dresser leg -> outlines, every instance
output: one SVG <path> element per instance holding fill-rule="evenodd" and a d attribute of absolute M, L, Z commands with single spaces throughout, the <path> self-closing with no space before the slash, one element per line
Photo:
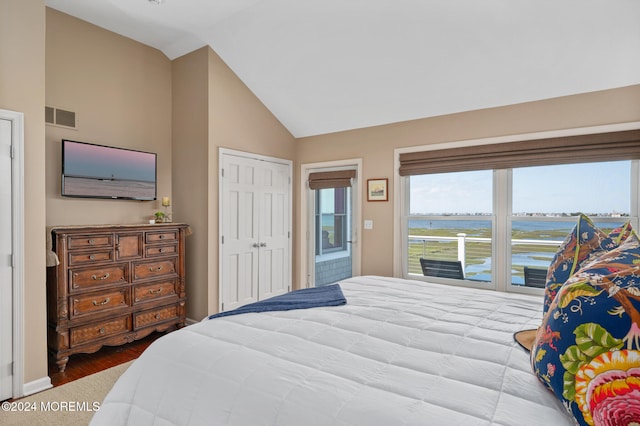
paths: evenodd
<path fill-rule="evenodd" d="M 56 363 L 61 373 L 65 371 L 67 363 L 68 363 L 69 358 L 68 356 L 56 360 Z"/>

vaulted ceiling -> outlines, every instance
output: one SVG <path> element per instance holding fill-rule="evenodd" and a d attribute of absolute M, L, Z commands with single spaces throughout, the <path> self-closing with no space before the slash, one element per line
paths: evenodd
<path fill-rule="evenodd" d="M 210 46 L 295 137 L 301 137 L 587 92 L 640 84 L 640 0 L 164 0 L 159 4 L 146 0 L 46 0 L 47 6 L 159 49 L 171 60 L 206 45 Z"/>

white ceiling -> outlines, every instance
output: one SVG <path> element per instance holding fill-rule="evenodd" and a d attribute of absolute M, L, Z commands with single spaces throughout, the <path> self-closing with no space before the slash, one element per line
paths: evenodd
<path fill-rule="evenodd" d="M 300 137 L 606 89 L 640 84 L 640 0 L 166 0 L 159 6 L 144 0 L 45 0 L 48 6 L 161 50 L 168 58 L 173 59 L 208 44 L 284 125 L 295 137 Z"/>

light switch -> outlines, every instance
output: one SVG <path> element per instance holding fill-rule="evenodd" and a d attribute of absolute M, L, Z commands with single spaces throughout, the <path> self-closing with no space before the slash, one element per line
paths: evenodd
<path fill-rule="evenodd" d="M 364 220 L 364 229 L 370 230 L 373 229 L 373 220 Z"/>

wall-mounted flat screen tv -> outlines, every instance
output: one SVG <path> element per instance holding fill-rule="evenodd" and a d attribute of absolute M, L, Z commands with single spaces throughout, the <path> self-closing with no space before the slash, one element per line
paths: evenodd
<path fill-rule="evenodd" d="M 67 140 L 62 139 L 62 195 L 70 197 L 147 200 L 155 200 L 157 193 L 157 154 L 153 153 Z"/>

